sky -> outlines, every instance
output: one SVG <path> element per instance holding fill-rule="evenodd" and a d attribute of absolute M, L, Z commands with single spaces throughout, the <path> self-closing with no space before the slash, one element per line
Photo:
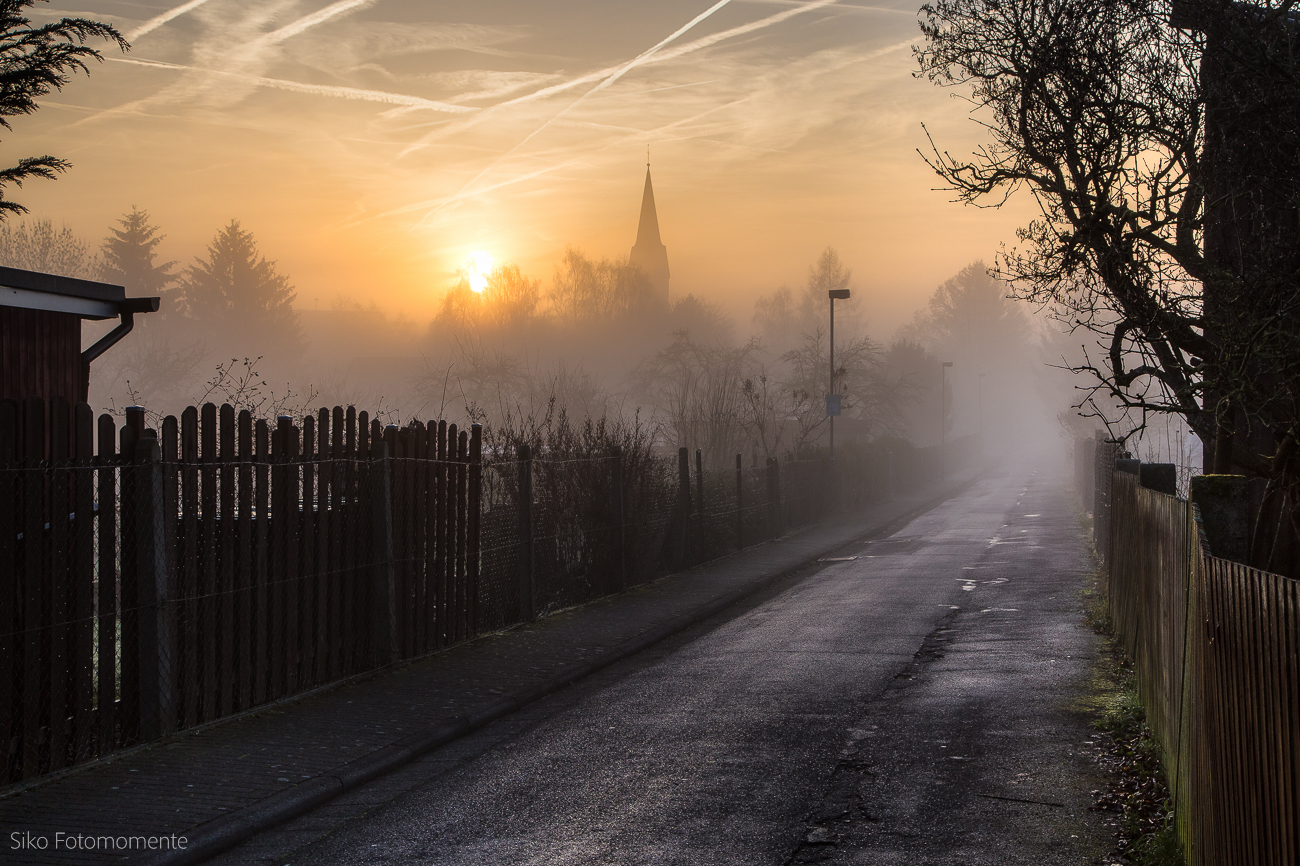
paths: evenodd
<path fill-rule="evenodd" d="M 990 260 L 1032 214 L 1022 201 L 995 212 L 956 205 L 915 151 L 927 148 L 923 122 L 942 148 L 966 153 L 983 139 L 963 100 L 916 77 L 911 47 L 920 41 L 915 1 L 873 3 L 827 0 L 526 0 L 336 0 L 190 0 L 184 3 L 86 2 L 71 6 L 56 2 L 31 11 L 34 22 L 73 14 L 113 24 L 129 38 L 131 51 L 105 50 L 105 60 L 49 98 L 0 140 L 0 163 L 49 152 L 74 166 L 56 182 L 34 180 L 6 195 L 95 241 L 132 205 L 146 209 L 167 236 L 159 252 L 186 265 L 232 217 L 239 220 L 298 290 L 298 307 L 329 307 L 340 295 L 427 320 L 472 253 L 485 252 L 548 282 L 567 245 L 598 257 L 626 257 L 635 237 L 648 150 L 674 297 L 689 293 L 717 302 L 747 326 L 757 294 L 801 283 L 820 250 L 833 245 L 854 273 L 854 299 L 874 332 L 885 335 L 908 319 L 937 285 L 975 259 Z"/>

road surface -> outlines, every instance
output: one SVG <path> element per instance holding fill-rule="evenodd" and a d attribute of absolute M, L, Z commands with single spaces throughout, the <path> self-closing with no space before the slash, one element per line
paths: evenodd
<path fill-rule="evenodd" d="M 1065 864 L 1106 862 L 1103 820 L 1087 809 L 1099 780 L 1087 717 L 1086 679 L 1097 652 L 1097 640 L 1080 624 L 1078 591 L 1090 566 L 1070 498 L 1061 479 L 1025 469 L 991 475 L 886 539 L 858 544 L 709 621 L 428 757 L 389 780 L 383 780 L 217 858 L 219 863 L 679 864 L 778 864 L 804 862 L 895 864 Z"/>

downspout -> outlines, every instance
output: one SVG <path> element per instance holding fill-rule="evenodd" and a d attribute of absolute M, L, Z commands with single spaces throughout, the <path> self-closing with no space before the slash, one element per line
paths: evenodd
<path fill-rule="evenodd" d="M 139 312 L 155 312 L 159 309 L 160 301 L 158 297 L 152 298 L 129 298 L 119 306 L 120 324 L 99 340 L 81 353 L 81 365 L 80 402 L 88 402 L 88 391 L 91 363 L 126 336 L 134 328 L 134 313 Z"/>

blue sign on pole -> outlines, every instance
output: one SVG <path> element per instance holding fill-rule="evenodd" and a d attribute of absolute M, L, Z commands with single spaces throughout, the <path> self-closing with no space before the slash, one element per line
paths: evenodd
<path fill-rule="evenodd" d="M 841 394 L 828 394 L 826 396 L 826 414 L 829 416 L 841 416 Z"/>

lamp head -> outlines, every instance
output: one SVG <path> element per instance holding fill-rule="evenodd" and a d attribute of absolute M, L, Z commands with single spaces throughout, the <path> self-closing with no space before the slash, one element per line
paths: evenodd
<path fill-rule="evenodd" d="M 953 362 L 949 361 L 946 361 L 941 363 L 944 368 L 949 368 L 953 367 Z"/>
<path fill-rule="evenodd" d="M 834 289 L 829 291 L 829 299 L 849 299 L 850 295 L 850 289 Z"/>

